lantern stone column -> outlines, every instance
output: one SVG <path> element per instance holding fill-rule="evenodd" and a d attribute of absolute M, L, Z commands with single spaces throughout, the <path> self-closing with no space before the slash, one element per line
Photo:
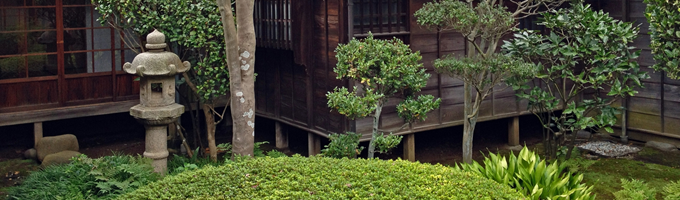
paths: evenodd
<path fill-rule="evenodd" d="M 188 71 L 190 67 L 190 63 L 185 61 L 183 63 L 175 53 L 163 51 L 167 45 L 165 42 L 165 35 L 154 29 L 152 33 L 148 34 L 146 47 L 148 51 L 140 54 L 135 57 L 132 63 L 125 63 L 123 68 L 127 73 L 139 75 L 140 79 L 140 103 L 130 109 L 130 114 L 146 127 L 146 131 L 145 148 L 144 157 L 151 158 L 153 162 L 154 171 L 164 175 L 167 170 L 167 159 L 168 155 L 167 144 L 167 130 L 168 124 L 175 122 L 178 117 L 184 112 L 184 106 L 175 103 L 175 74 L 182 73 Z"/>

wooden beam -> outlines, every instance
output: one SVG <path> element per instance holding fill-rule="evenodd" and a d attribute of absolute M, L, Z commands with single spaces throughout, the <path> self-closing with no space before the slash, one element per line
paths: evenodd
<path fill-rule="evenodd" d="M 37 122 L 35 123 L 34 124 L 34 148 L 35 148 L 40 140 L 41 139 L 43 138 L 43 126 L 42 122 Z"/>
<path fill-rule="evenodd" d="M 509 118 L 508 125 L 508 145 L 511 146 L 515 146 L 520 145 L 519 136 L 519 117 L 516 116 L 516 117 Z"/>
<path fill-rule="evenodd" d="M 321 147 L 320 146 L 320 138 L 317 134 L 310 132 L 308 132 L 308 154 L 309 156 L 313 156 L 319 154 L 320 154 Z"/>
<path fill-rule="evenodd" d="M 277 121 L 275 123 L 276 144 L 275 144 L 277 149 L 281 150 L 285 150 L 289 148 L 288 135 L 288 128 L 286 125 L 282 125 L 281 122 Z"/>
<path fill-rule="evenodd" d="M 404 136 L 405 141 L 403 141 L 404 149 L 403 155 L 403 159 L 410 161 L 415 161 L 415 134 L 411 133 L 413 134 L 408 134 Z"/>
<path fill-rule="evenodd" d="M 4 126 L 20 124 L 24 124 L 57 120 L 74 118 L 109 114 L 118 113 L 129 112 L 129 109 L 133 106 L 139 104 L 139 100 L 132 100 L 126 101 L 94 104 L 77 106 L 72 106 L 38 110 L 17 112 L 5 113 L 0 113 L 0 126 Z"/>

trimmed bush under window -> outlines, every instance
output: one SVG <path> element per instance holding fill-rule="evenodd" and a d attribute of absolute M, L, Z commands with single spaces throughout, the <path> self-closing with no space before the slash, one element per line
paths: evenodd
<path fill-rule="evenodd" d="M 337 159 L 320 157 L 294 157 L 248 159 L 218 167 L 208 166 L 198 170 L 190 171 L 173 176 L 169 176 L 162 180 L 143 187 L 133 192 L 120 196 L 119 199 L 287 199 L 524 199 L 523 195 L 507 186 L 468 172 L 461 172 L 445 166 L 416 163 L 398 160 Z"/>

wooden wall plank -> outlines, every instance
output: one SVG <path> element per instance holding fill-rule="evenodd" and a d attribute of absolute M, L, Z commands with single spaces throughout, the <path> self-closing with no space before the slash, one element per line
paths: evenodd
<path fill-rule="evenodd" d="M 662 125 L 661 122 L 661 117 L 657 115 L 652 115 L 635 112 L 629 111 L 628 114 L 628 119 L 629 127 L 635 127 L 633 128 L 648 130 L 661 132 Z"/>

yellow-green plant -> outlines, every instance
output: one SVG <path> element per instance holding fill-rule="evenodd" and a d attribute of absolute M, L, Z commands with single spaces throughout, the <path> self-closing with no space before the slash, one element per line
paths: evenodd
<path fill-rule="evenodd" d="M 564 166 L 560 165 L 556 162 L 548 163 L 540 158 L 540 156 L 524 147 L 516 157 L 513 153 L 507 158 L 497 154 L 489 153 L 483 162 L 484 167 L 475 161 L 471 164 L 465 164 L 457 165 L 456 169 L 469 172 L 473 172 L 502 184 L 510 186 L 527 195 L 532 199 L 551 199 L 555 200 L 580 199 L 586 199 L 591 200 L 595 198 L 591 193 L 593 187 L 582 183 L 584 175 L 580 174 L 573 175 L 566 171 Z"/>

